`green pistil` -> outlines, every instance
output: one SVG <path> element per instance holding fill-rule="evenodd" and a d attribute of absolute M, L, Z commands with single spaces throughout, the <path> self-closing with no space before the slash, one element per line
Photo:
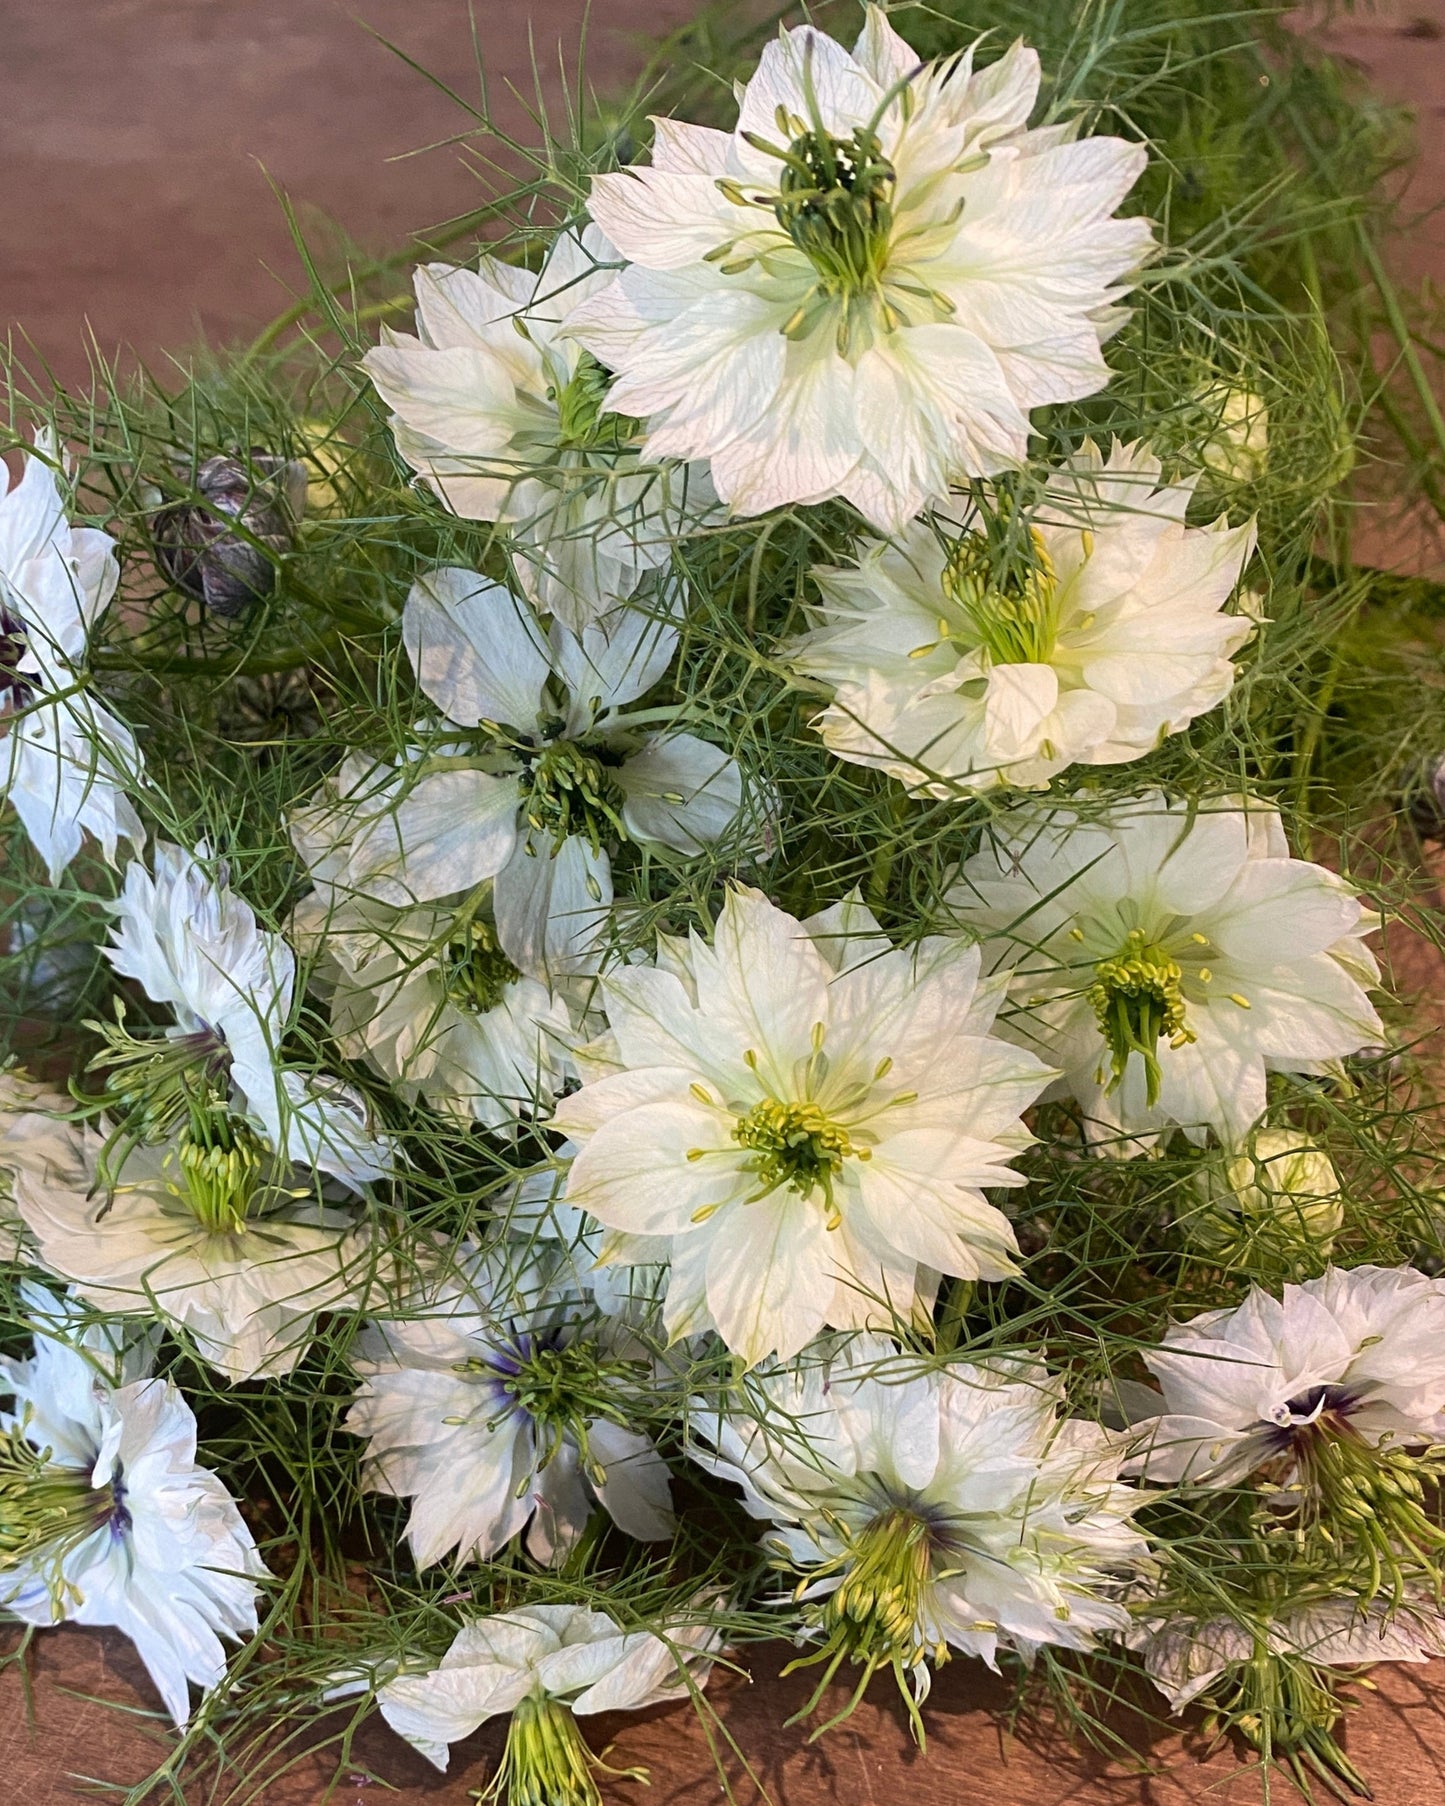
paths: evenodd
<path fill-rule="evenodd" d="M 810 1102 L 785 1102 L 769 1097 L 757 1104 L 733 1126 L 733 1139 L 756 1156 L 750 1165 L 758 1180 L 757 1201 L 783 1185 L 805 1197 L 821 1189 L 831 1228 L 837 1226 L 838 1216 L 833 1199 L 833 1183 L 847 1158 L 867 1159 L 870 1150 L 856 1146 L 845 1128 L 828 1117 L 817 1104 Z"/>
<path fill-rule="evenodd" d="M 1112 1057 L 1112 1075 L 1107 1089 L 1114 1091 L 1123 1080 L 1131 1054 L 1139 1053 L 1145 1068 L 1147 1104 L 1151 1107 L 1158 1101 L 1161 1078 L 1157 1047 L 1160 1039 L 1167 1036 L 1171 1047 L 1177 1049 L 1197 1039 L 1187 1024 L 1180 966 L 1159 945 L 1148 942 L 1142 930 L 1131 930 L 1117 954 L 1095 965 L 1095 982 L 1086 993 Z"/>
<path fill-rule="evenodd" d="M 968 624 L 995 664 L 1048 663 L 1057 640 L 1059 587 L 1051 560 L 1037 532 L 1030 535 L 1031 556 L 1022 569 L 1001 579 L 992 571 L 984 536 L 972 534 L 958 540 L 950 551 L 942 576 L 943 592 L 967 616 Z M 948 638 L 947 623 L 940 620 L 941 637 Z"/>
<path fill-rule="evenodd" d="M 88 1470 L 54 1464 L 51 1449 L 37 1450 L 25 1437 L 23 1419 L 0 1437 L 0 1571 L 10 1571 L 26 1561 L 41 1558 L 50 1570 L 50 1590 L 58 1608 L 62 1602 L 61 1566 L 66 1555 L 109 1520 L 117 1508 L 112 1486 L 92 1487 Z"/>
<path fill-rule="evenodd" d="M 625 798 L 612 773 L 621 760 L 610 748 L 576 741 L 557 741 L 545 747 L 522 774 L 523 806 L 526 820 L 533 829 L 551 835 L 558 847 L 571 835 L 584 839 L 596 855 L 606 840 L 628 838 L 621 816 Z"/>
<path fill-rule="evenodd" d="M 532 1420 L 538 1435 L 538 1467 L 545 1467 L 568 1437 L 579 1450 L 584 1467 L 596 1485 L 606 1484 L 606 1471 L 589 1453 L 588 1426 L 601 1418 L 621 1425 L 626 1422 L 622 1388 L 633 1376 L 626 1362 L 601 1359 L 594 1344 L 581 1339 L 561 1347 L 542 1345 L 533 1347 L 519 1360 L 516 1375 L 498 1375 L 502 1391 Z M 486 1364 L 476 1362 L 473 1369 L 480 1371 Z"/>
<path fill-rule="evenodd" d="M 474 919 L 468 926 L 463 937 L 450 942 L 445 951 L 445 983 L 448 998 L 462 1009 L 480 1014 L 490 1011 L 500 1002 L 508 987 L 520 977 L 519 969 L 502 953 L 494 926 Z"/>
<path fill-rule="evenodd" d="M 193 1113 L 192 1119 L 180 1142 L 177 1155 L 186 1200 L 200 1224 L 215 1234 L 237 1234 L 245 1225 L 266 1164 L 265 1148 L 245 1120 L 223 1111 Z"/>
<path fill-rule="evenodd" d="M 117 1000 L 117 1021 L 86 1024 L 98 1032 L 103 1043 L 87 1070 L 105 1072 L 105 1101 L 111 1114 L 133 1139 L 153 1144 L 168 1139 L 196 1108 L 208 1109 L 224 1101 L 230 1064 L 229 1050 L 209 1029 L 186 1035 L 136 1036 L 126 1027 L 124 1002 Z"/>
<path fill-rule="evenodd" d="M 559 414 L 558 444 L 560 450 L 620 450 L 637 434 L 638 422 L 607 410 L 607 396 L 611 381 L 610 373 L 589 353 L 582 351 L 570 379 L 562 386 L 549 389 L 549 398 L 555 402 Z"/>
<path fill-rule="evenodd" d="M 812 1615 L 824 1638 L 818 1648 L 783 1672 L 823 1664 L 822 1678 L 797 1718 L 811 1714 L 842 1664 L 862 1665 L 864 1672 L 845 1708 L 812 1734 L 816 1738 L 851 1714 L 879 1667 L 892 1668 L 920 1744 L 923 1740 L 922 1726 L 906 1676 L 927 1652 L 936 1663 L 948 1659 L 945 1646 L 925 1650 L 920 1627 L 925 1592 L 933 1575 L 933 1547 L 929 1524 L 912 1512 L 896 1506 L 881 1513 L 854 1537 L 831 1567 L 843 1570 L 839 1586 Z M 810 1569 L 805 1579 L 810 1583 L 831 1570 Z"/>
<path fill-rule="evenodd" d="M 586 1746 L 572 1712 L 562 1702 L 540 1695 L 532 1695 L 520 1702 L 511 1715 L 503 1758 L 491 1783 L 473 1796 L 479 1801 L 505 1802 L 507 1806 L 601 1806 L 601 1797 L 593 1772 L 604 1767 Z M 636 1769 L 616 1772 L 627 1778 L 645 1780 L 647 1771 Z"/>

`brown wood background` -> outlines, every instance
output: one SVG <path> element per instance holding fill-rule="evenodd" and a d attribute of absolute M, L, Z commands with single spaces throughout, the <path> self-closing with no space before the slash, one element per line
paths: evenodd
<path fill-rule="evenodd" d="M 285 304 L 298 273 L 268 174 L 302 206 L 335 217 L 359 246 L 377 251 L 476 203 L 478 180 L 452 149 L 406 155 L 457 131 L 455 108 L 356 25 L 358 14 L 459 90 L 475 95 L 476 79 L 465 0 L 0 0 L 0 321 L 13 324 L 16 353 L 74 383 L 86 378 L 88 333 L 107 355 L 121 347 L 155 366 L 203 332 L 218 341 L 253 332 Z M 959 1660 L 940 1674 L 928 1712 L 929 1754 L 920 1758 L 883 1686 L 851 1723 L 812 1748 L 780 1722 L 802 1702 L 798 1680 L 779 1682 L 777 1653 L 750 1656 L 753 1684 L 721 1676 L 708 1695 L 753 1772 L 725 1763 L 738 1806 L 754 1806 L 761 1785 L 776 1806 L 960 1806 L 1186 1806 L 1259 1800 L 1259 1780 L 1231 1749 L 1202 1762 L 1199 1740 L 1135 1719 L 1127 1728 L 1142 1756 L 1167 1770 L 1150 1776 L 1087 1756 L 1045 1732 L 1016 1740 L 1000 1726 L 1005 1694 L 977 1665 Z M 13 1664 L 0 1672 L 0 1806 L 60 1806 L 141 1778 L 168 1747 L 145 1673 L 123 1639 L 68 1627 L 39 1637 L 23 1675 Z M 1424 154 L 1407 196 L 1419 220 L 1397 248 L 1397 267 L 1408 278 L 1445 277 L 1445 226 L 1428 212 L 1445 201 L 1445 0 L 1387 0 L 1330 24 L 1301 21 L 1419 111 Z M 1425 1806 L 1445 1797 L 1445 1664 L 1377 1670 L 1380 1690 L 1351 1715 L 1346 1743 L 1384 1806 Z M 616 1806 L 701 1806 L 724 1797 L 701 1727 L 687 1706 L 595 1722 L 616 1766 L 648 1765 L 653 1785 L 611 1784 Z M 531 94 L 533 46 L 554 94 L 557 43 L 574 55 L 584 0 L 477 0 L 473 10 L 498 112 L 524 132 L 526 109 L 505 83 Z M 379 1782 L 349 1778 L 329 1797 L 336 1806 L 459 1806 L 488 1775 L 498 1742 L 484 1733 L 455 1751 L 452 1775 L 441 1779 L 377 1722 L 357 1748 Z M 598 88 L 616 87 L 638 65 L 640 36 L 683 22 L 690 0 L 593 0 L 587 69 Z M 1381 515 L 1368 533 L 1369 556 L 1385 566 L 1440 569 L 1441 544 L 1427 525 Z M 1423 995 L 1437 1024 L 1445 1021 L 1440 963 L 1402 946 L 1393 953 L 1405 994 Z M 322 1800 L 329 1767 L 305 1761 L 266 1791 L 265 1806 L 312 1806 Z"/>

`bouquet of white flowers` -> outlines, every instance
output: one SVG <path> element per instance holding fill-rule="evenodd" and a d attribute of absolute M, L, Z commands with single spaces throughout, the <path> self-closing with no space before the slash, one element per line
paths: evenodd
<path fill-rule="evenodd" d="M 523 1806 L 596 1806 L 603 1767 L 587 1717 L 691 1696 L 765 1636 L 794 1642 L 819 1736 L 887 1669 L 922 1744 L 933 1670 L 955 1656 L 1068 1692 L 1079 1724 L 1134 1673 L 1294 1773 L 1362 1787 L 1335 1736 L 1350 1671 L 1445 1649 L 1445 1278 L 1424 1091 L 1376 963 L 1380 909 L 1407 895 L 1418 845 L 1398 808 L 1445 724 L 1410 647 L 1422 597 L 1351 567 L 1345 478 L 1392 433 L 1434 483 L 1425 380 L 1396 296 L 1380 288 L 1409 357 L 1362 394 L 1374 320 L 1353 271 L 1380 271 L 1369 183 L 1388 147 L 1333 73 L 1217 0 L 1111 8 L 1008 3 L 980 36 L 960 0 L 706 46 L 741 72 L 734 103 L 673 70 L 670 113 L 591 120 L 453 233 L 486 253 L 414 270 L 414 320 L 390 262 L 316 290 L 247 353 L 206 366 L 182 389 L 31 396 L 22 472 L 0 501 L 0 780 L 9 803 L 7 1038 L 24 1063 L 0 1072 L 7 1393 L 0 1447 L 0 1603 L 26 1622 L 114 1625 L 137 1643 L 198 1770 L 270 1718 L 373 1711 L 434 1764 L 487 1719 L 509 1720 L 492 1796 Z"/>

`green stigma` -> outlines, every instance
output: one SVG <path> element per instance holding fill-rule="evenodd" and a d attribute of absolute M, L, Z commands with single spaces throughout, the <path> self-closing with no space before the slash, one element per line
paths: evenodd
<path fill-rule="evenodd" d="M 479 1802 L 505 1802 L 505 1806 L 601 1806 L 601 1796 L 593 1772 L 604 1767 L 586 1746 L 572 1712 L 561 1702 L 536 1693 L 522 1700 L 512 1712 L 502 1759 L 492 1782 L 475 1796 Z M 645 1770 L 606 1771 L 645 1782 Z"/>
<path fill-rule="evenodd" d="M 1445 1465 L 1438 1457 L 1368 1443 L 1343 1419 L 1327 1411 L 1317 1422 L 1296 1432 L 1295 1450 L 1302 1487 L 1303 1511 L 1309 1533 L 1325 1544 L 1334 1560 L 1346 1563 L 1364 1601 L 1387 1591 L 1397 1605 L 1412 1581 L 1438 1586 L 1439 1566 L 1445 1555 L 1445 1528 L 1432 1518 L 1426 1500 L 1437 1492 Z"/>
<path fill-rule="evenodd" d="M 521 976 L 519 970 L 502 951 L 494 926 L 474 919 L 460 936 L 447 943 L 444 956 L 445 985 L 448 998 L 462 1010 L 484 1015 L 498 1004 L 509 986 Z"/>
<path fill-rule="evenodd" d="M 944 593 L 966 616 L 968 628 L 996 664 L 1048 663 L 1053 654 L 1059 626 L 1059 587 L 1053 564 L 1036 528 L 1030 532 L 1030 556 L 1025 564 L 1002 579 L 992 570 L 985 536 L 968 534 L 951 547 L 941 576 Z"/>
<path fill-rule="evenodd" d="M 132 1138 L 152 1144 L 168 1140 L 195 1110 L 213 1108 L 225 1097 L 231 1057 L 222 1039 L 207 1028 L 187 1034 L 134 1035 L 126 1025 L 124 1001 L 117 999 L 115 1023 L 89 1022 L 103 1043 L 87 1069 L 106 1073 L 104 1099 L 109 1112 Z"/>
<path fill-rule="evenodd" d="M 1157 1043 L 1167 1035 L 1171 1048 L 1179 1049 L 1197 1039 L 1186 1021 L 1181 966 L 1157 944 L 1148 942 L 1143 930 L 1133 929 L 1115 955 L 1095 965 L 1095 982 L 1086 993 L 1112 1057 L 1112 1075 L 1107 1089 L 1114 1091 L 1124 1079 L 1131 1053 L 1140 1055 L 1145 1068 L 1147 1104 L 1152 1108 L 1158 1100 L 1161 1078 Z"/>
<path fill-rule="evenodd" d="M 612 413 L 607 407 L 607 396 L 611 381 L 610 373 L 588 352 L 581 351 L 571 377 L 563 384 L 549 389 L 549 399 L 553 400 L 558 410 L 558 447 L 564 451 L 622 450 L 637 435 L 638 423 L 630 418 Z"/>
<path fill-rule="evenodd" d="M 770 1097 L 762 1100 L 737 1121 L 732 1131 L 733 1140 L 755 1155 L 750 1165 L 758 1180 L 757 1201 L 783 1185 L 805 1197 L 821 1189 L 832 1228 L 839 1221 L 833 1199 L 833 1184 L 847 1158 L 867 1159 L 870 1150 L 856 1146 L 843 1126 L 833 1121 L 815 1102 L 783 1102 Z"/>
<path fill-rule="evenodd" d="M 223 1111 L 195 1112 L 179 1143 L 177 1159 L 183 1183 L 183 1195 L 199 1222 L 214 1234 L 234 1234 L 243 1230 L 266 1165 L 266 1151 L 258 1136 L 243 1119 Z"/>
<path fill-rule="evenodd" d="M 571 835 L 584 839 L 596 855 L 607 840 L 628 838 L 621 813 L 626 798 L 612 773 L 622 758 L 610 748 L 576 741 L 557 741 L 540 750 L 522 776 L 524 814 L 530 828 L 551 835 L 558 847 Z"/>
<path fill-rule="evenodd" d="M 933 1540 L 928 1522 L 903 1507 L 884 1510 L 852 1538 L 830 1568 L 842 1571 L 838 1587 L 811 1614 L 822 1639 L 819 1648 L 783 1672 L 823 1664 L 823 1675 L 798 1719 L 812 1713 L 842 1664 L 861 1665 L 865 1671 L 844 1710 L 812 1734 L 816 1738 L 848 1716 L 862 1697 L 875 1672 L 882 1667 L 892 1668 L 920 1745 L 924 1742 L 922 1725 L 907 1675 L 928 1653 L 936 1663 L 947 1660 L 946 1646 L 926 1647 L 921 1628 L 926 1591 L 933 1577 Z M 831 1569 L 810 1569 L 806 1578 L 810 1583 Z"/>
<path fill-rule="evenodd" d="M 49 1589 L 58 1609 L 66 1589 L 62 1574 L 63 1558 L 115 1516 L 118 1501 L 113 1486 L 92 1487 L 88 1470 L 54 1463 L 52 1449 L 36 1449 L 26 1437 L 24 1418 L 0 1436 L 0 1572 L 9 1572 L 26 1561 L 39 1560 L 49 1569 Z"/>
<path fill-rule="evenodd" d="M 560 1346 L 524 1337 L 511 1352 L 516 1369 L 508 1373 L 485 1363 L 471 1363 L 471 1371 L 486 1370 L 496 1378 L 504 1395 L 532 1421 L 538 1442 L 538 1467 L 545 1467 L 568 1438 L 578 1448 L 584 1468 L 596 1486 L 606 1484 L 606 1470 L 590 1455 L 589 1426 L 601 1419 L 625 1426 L 627 1413 L 618 1401 L 624 1397 L 622 1388 L 637 1377 L 625 1361 L 603 1359 L 593 1343 L 582 1339 Z"/>

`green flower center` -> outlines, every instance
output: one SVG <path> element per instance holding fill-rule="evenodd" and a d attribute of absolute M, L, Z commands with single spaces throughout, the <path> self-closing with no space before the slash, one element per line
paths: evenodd
<path fill-rule="evenodd" d="M 501 1763 L 491 1783 L 475 1796 L 480 1802 L 505 1801 L 508 1806 L 601 1806 L 601 1797 L 593 1772 L 602 1765 L 587 1747 L 571 1710 L 561 1702 L 538 1693 L 523 1699 L 513 1710 Z M 635 1769 L 607 1772 L 645 1781 L 646 1770 Z"/>
<path fill-rule="evenodd" d="M 754 1105 L 733 1127 L 733 1139 L 755 1156 L 749 1164 L 759 1181 L 756 1202 L 782 1185 L 805 1197 L 821 1189 L 832 1228 L 839 1220 L 833 1198 L 833 1183 L 848 1158 L 868 1159 L 870 1149 L 855 1145 L 847 1130 L 814 1102 L 785 1102 L 769 1097 Z"/>
<path fill-rule="evenodd" d="M 1131 1054 L 1139 1054 L 1145 1068 L 1147 1104 L 1152 1107 L 1158 1100 L 1161 1078 L 1157 1043 L 1166 1035 L 1175 1050 L 1196 1040 L 1188 1025 L 1181 985 L 1183 974 L 1180 966 L 1159 944 L 1149 942 L 1141 929 L 1131 930 L 1117 954 L 1095 965 L 1095 982 L 1087 992 L 1113 1063 L 1108 1089 L 1113 1092 L 1123 1080 Z"/>
<path fill-rule="evenodd" d="M 464 935 L 449 942 L 444 953 L 444 981 L 448 999 L 461 1009 L 483 1015 L 497 1006 L 509 986 L 520 978 L 520 972 L 500 948 L 495 927 L 475 919 L 466 928 Z"/>
<path fill-rule="evenodd" d="M 267 1163 L 265 1147 L 246 1121 L 226 1111 L 195 1111 L 178 1147 L 177 1156 L 186 1201 L 200 1223 L 214 1234 L 235 1234 L 243 1230 Z"/>
<path fill-rule="evenodd" d="M 193 1113 L 224 1106 L 231 1061 L 224 1039 L 207 1027 L 185 1034 L 134 1035 L 126 1026 L 124 1001 L 116 1000 L 116 1022 L 87 1024 L 100 1034 L 103 1044 L 87 1069 L 106 1073 L 104 1099 L 107 1109 L 131 1137 L 152 1144 L 169 1139 Z"/>
<path fill-rule="evenodd" d="M 818 273 L 819 287 L 834 298 L 878 294 L 888 254 L 896 176 L 892 163 L 883 155 L 876 131 L 859 125 L 846 139 L 817 130 L 801 130 L 779 155 L 783 164 L 773 210 L 781 227 Z"/>
<path fill-rule="evenodd" d="M 607 398 L 612 376 L 589 352 L 581 351 L 572 374 L 565 384 L 549 388 L 547 397 L 555 403 L 558 413 L 558 448 L 565 451 L 621 450 L 634 440 L 640 423 L 607 410 Z"/>
<path fill-rule="evenodd" d="M 613 774 L 623 757 L 606 746 L 575 741 L 557 741 L 541 749 L 522 775 L 523 811 L 530 828 L 551 836 L 558 847 L 569 837 L 578 836 L 588 843 L 595 855 L 605 841 L 628 838 L 621 816 L 625 797 Z"/>
<path fill-rule="evenodd" d="M 0 1571 L 10 1571 L 27 1561 L 40 1557 L 49 1571 L 48 1584 L 57 1609 L 62 1607 L 65 1587 L 61 1571 L 64 1558 L 95 1531 L 114 1518 L 120 1506 L 114 1486 L 92 1487 L 88 1470 L 55 1464 L 51 1448 L 37 1450 L 25 1437 L 25 1419 L 0 1436 Z"/>
<path fill-rule="evenodd" d="M 991 567 L 985 536 L 969 534 L 959 539 L 950 550 L 941 578 L 945 595 L 966 615 L 968 627 L 995 664 L 1048 663 L 1054 651 L 1059 627 L 1059 586 L 1051 559 L 1036 530 L 1030 534 L 1030 556 L 1023 565 L 1000 580 Z M 958 638 L 946 621 L 940 621 L 940 639 Z M 918 648 L 918 656 L 934 647 Z"/>

